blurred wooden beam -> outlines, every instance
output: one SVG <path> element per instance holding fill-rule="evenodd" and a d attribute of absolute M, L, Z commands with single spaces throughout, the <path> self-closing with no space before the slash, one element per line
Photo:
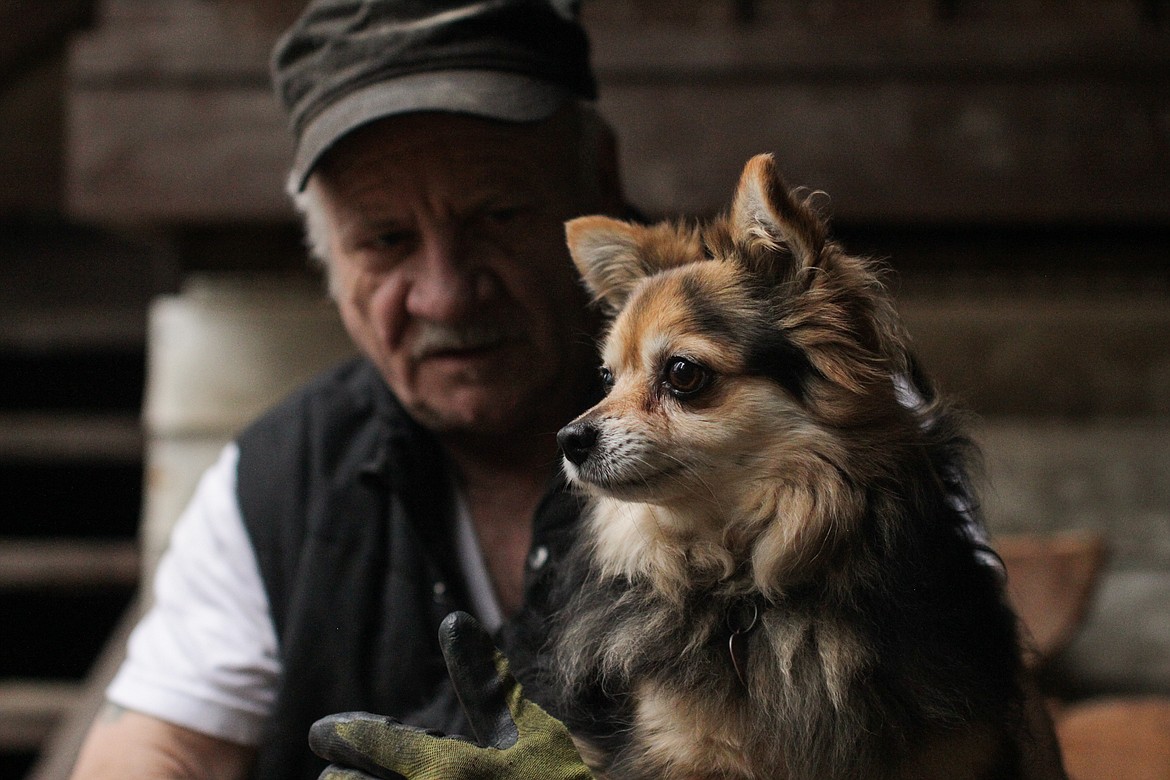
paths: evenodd
<path fill-rule="evenodd" d="M 138 582 L 140 573 L 138 547 L 136 541 L 68 540 L 44 540 L 0 539 L 0 589 L 64 589 L 135 586 Z"/>
<path fill-rule="evenodd" d="M 91 23 L 95 0 L 0 0 L 0 74 L 8 75 L 25 63 L 43 56 L 48 56 L 61 49 L 66 35 Z"/>
<path fill-rule="evenodd" d="M 0 680 L 0 751 L 9 752 L 36 751 L 51 734 L 63 717 L 67 716 L 80 701 L 83 687 L 80 683 L 38 680 Z"/>

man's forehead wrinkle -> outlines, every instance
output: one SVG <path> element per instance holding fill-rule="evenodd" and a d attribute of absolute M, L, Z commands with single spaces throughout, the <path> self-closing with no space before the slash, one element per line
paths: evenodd
<path fill-rule="evenodd" d="M 328 170 L 329 178 L 347 200 L 359 206 L 384 208 L 406 193 L 423 198 L 435 205 L 470 208 L 498 198 L 541 198 L 550 183 L 528 155 L 493 144 L 478 146 L 415 139 L 413 143 L 389 143 L 338 156 Z"/>

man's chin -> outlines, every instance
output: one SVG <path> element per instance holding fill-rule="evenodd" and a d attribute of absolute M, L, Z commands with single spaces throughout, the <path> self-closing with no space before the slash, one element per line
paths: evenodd
<path fill-rule="evenodd" d="M 419 424 L 439 434 L 461 434 L 491 436 L 511 436 L 531 431 L 555 430 L 572 415 L 567 407 L 561 415 L 557 410 L 566 406 L 564 388 L 537 375 L 530 365 L 474 375 L 465 374 L 458 377 L 429 375 L 420 371 L 411 387 L 400 387 L 399 399 Z"/>
<path fill-rule="evenodd" d="M 492 400 L 478 399 L 474 403 L 465 398 L 458 403 L 439 403 L 432 399 L 421 400 L 408 406 L 411 416 L 422 426 L 438 434 L 497 435 L 515 433 L 522 424 L 521 415 L 516 411 L 514 402 L 500 402 L 496 393 Z"/>

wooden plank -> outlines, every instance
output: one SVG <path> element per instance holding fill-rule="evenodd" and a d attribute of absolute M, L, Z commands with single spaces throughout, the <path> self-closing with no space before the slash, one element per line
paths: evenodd
<path fill-rule="evenodd" d="M 1050 533 L 1085 530 L 1102 534 L 1110 551 L 1110 565 L 1114 570 L 1164 572 L 1170 579 L 1170 448 L 1170 418 L 1114 419 L 1103 417 L 1077 421 L 1055 418 L 986 415 L 975 427 L 975 438 L 983 453 L 985 478 L 978 479 L 983 510 L 994 533 Z M 1170 611 L 1170 600 L 1161 607 Z"/>
<path fill-rule="evenodd" d="M 1003 25 L 1049 23 L 1055 20 L 1094 24 L 1117 23 L 1145 24 L 1156 21 L 1156 12 L 1150 7 L 1164 4 L 1164 0 L 1017 0 L 1013 2 L 989 2 L 985 0 L 882 0 L 875 2 L 826 2 L 820 0 L 661 0 L 591 0 L 582 4 L 582 18 L 587 25 L 625 25 L 632 29 L 659 24 L 707 25 L 734 24 L 765 28 L 801 27 L 831 32 L 844 26 L 865 27 L 880 36 L 890 30 L 922 27 L 934 24 L 998 23 Z M 292 2 L 297 0 L 266 0 L 273 3 Z"/>
<path fill-rule="evenodd" d="M 275 32 L 240 23 L 238 16 L 226 12 L 222 5 L 204 2 L 198 3 L 108 3 L 103 25 L 92 31 L 76 37 L 71 46 L 71 75 L 77 82 L 88 86 L 117 84 L 174 83 L 201 84 L 226 83 L 266 87 L 268 83 L 267 58 L 276 38 Z"/>
<path fill-rule="evenodd" d="M 59 50 L 69 32 L 89 23 L 91 19 L 94 0 L 37 0 L 35 12 L 29 7 L 29 3 L 18 0 L 1 0 L 0 5 L 0 74 L 7 75 L 29 61 L 49 56 Z"/>
<path fill-rule="evenodd" d="M 132 587 L 138 583 L 140 570 L 137 543 L 133 541 L 26 540 L 9 539 L 0 541 L 0 589 L 52 589 L 90 587 Z"/>
<path fill-rule="evenodd" d="M 143 436 L 141 423 L 137 415 L 81 413 L 38 413 L 0 412 L 0 458 L 30 460 L 72 460 L 135 461 L 141 459 L 143 452 Z"/>
<path fill-rule="evenodd" d="M 284 179 L 291 156 L 291 139 L 272 94 L 266 89 L 159 89 L 76 91 L 71 100 L 70 154 L 73 162 L 67 184 L 67 200 L 70 213 L 77 218 L 117 222 L 224 222 L 288 220 L 293 214 L 284 192 Z"/>
<path fill-rule="evenodd" d="M 1162 73 L 1170 60 L 1170 43 L 1155 25 L 1143 24 L 1135 11 L 1097 5 L 1088 13 L 1073 13 L 1063 5 L 1034 13 L 1026 26 L 992 15 L 940 24 L 931 2 L 820 10 L 804 15 L 767 7 L 751 24 L 739 23 L 732 3 L 695 3 L 689 10 L 663 6 L 653 12 L 625 3 L 599 10 L 586 2 L 583 17 L 591 37 L 595 68 L 603 83 L 633 80 L 805 74 L 821 78 L 849 76 L 870 79 L 912 74 L 936 78 L 959 74 L 981 77 L 1002 73 Z M 87 84 L 151 80 L 266 82 L 268 55 L 280 28 L 246 22 L 247 18 L 289 17 L 291 8 L 273 13 L 247 7 L 256 3 L 201 3 L 191 0 L 107 1 L 103 26 L 77 39 L 73 50 L 74 77 Z"/>
<path fill-rule="evenodd" d="M 1026 27 L 991 23 L 887 25 L 879 34 L 869 25 L 855 21 L 835 27 L 805 24 L 707 25 L 702 28 L 651 23 L 641 26 L 601 26 L 590 30 L 596 71 L 603 83 L 746 79 L 794 79 L 883 81 L 892 78 L 923 78 L 933 81 L 960 78 L 974 80 L 1047 76 L 1118 76 L 1124 78 L 1164 77 L 1170 62 L 1170 42 L 1159 30 L 1120 21 L 1093 25 L 1053 15 Z"/>
<path fill-rule="evenodd" d="M 65 124 L 61 102 L 64 91 L 64 62 L 61 56 L 43 59 L 34 65 L 21 70 L 15 79 L 0 66 L 0 169 L 4 172 L 5 186 L 0 189 L 0 214 L 55 211 L 61 205 L 64 174 L 62 152 Z"/>
<path fill-rule="evenodd" d="M 142 607 L 135 601 L 125 612 L 90 671 L 81 690 L 81 694 L 65 717 L 61 718 L 44 743 L 38 760 L 25 780 L 65 780 L 69 778 L 78 753 L 91 724 L 105 701 L 105 690 L 125 657 L 125 648 L 130 634 L 142 613 Z"/>
<path fill-rule="evenodd" d="M 827 190 L 837 219 L 875 221 L 1069 221 L 1170 223 L 1170 95 L 1165 88 L 1170 67 L 1170 37 L 1118 15 L 1096 24 L 1052 9 L 1042 23 L 1025 26 L 981 22 L 947 25 L 898 22 L 880 36 L 857 20 L 838 26 L 770 22 L 758 25 L 616 24 L 612 17 L 592 31 L 604 110 L 621 133 L 625 179 L 634 202 L 650 213 L 707 212 L 723 206 L 742 162 L 758 151 L 776 151 L 792 183 Z M 149 4 L 122 1 L 123 15 L 79 42 L 74 51 L 68 199 L 72 213 L 88 219 L 173 222 L 290 219 L 281 186 L 291 143 L 268 86 L 267 53 L 274 33 L 229 24 L 224 9 L 170 1 L 167 12 L 148 12 Z"/>
<path fill-rule="evenodd" d="M 89 305 L 43 307 L 39 308 L 17 307 L 6 311 L 0 321 L 0 349 L 34 351 L 84 349 L 124 349 L 141 348 L 145 343 L 145 315 L 142 308 L 104 306 L 99 304 Z"/>
<path fill-rule="evenodd" d="M 761 151 L 775 151 L 790 183 L 827 191 L 829 211 L 839 220 L 1001 222 L 1170 222 L 1170 123 L 1170 93 L 1158 85 L 1067 82 L 966 85 L 899 82 L 826 85 L 783 83 L 613 85 L 600 102 L 619 132 L 625 181 L 632 200 L 650 213 L 707 212 L 724 206 L 745 159 Z M 192 90 L 78 91 L 72 97 L 71 167 L 68 194 L 71 213 L 79 218 L 122 221 L 224 221 L 289 219 L 292 213 L 282 190 L 291 144 L 281 116 L 266 89 L 215 89 Z"/>
<path fill-rule="evenodd" d="M 82 687 L 79 683 L 50 681 L 14 680 L 0 682 L 0 751 L 7 752 L 36 751 L 52 732 L 57 723 L 74 708 L 81 699 Z"/>
<path fill-rule="evenodd" d="M 707 212 L 724 206 L 743 163 L 754 153 L 774 151 L 789 183 L 826 191 L 828 212 L 841 221 L 966 222 L 1170 222 L 1170 123 L 1170 94 L 1162 84 L 1122 84 L 1068 80 L 972 83 L 909 81 L 816 83 L 739 81 L 715 85 L 680 83 L 611 85 L 600 104 L 618 129 L 625 181 L 632 200 L 652 213 Z"/>
<path fill-rule="evenodd" d="M 1170 306 L 1165 299 L 1111 298 L 1072 300 L 1030 298 L 998 299 L 976 296 L 963 300 L 902 300 L 900 310 L 924 364 L 943 389 L 980 414 L 1069 418 L 1104 417 L 1141 419 L 1170 414 Z"/>

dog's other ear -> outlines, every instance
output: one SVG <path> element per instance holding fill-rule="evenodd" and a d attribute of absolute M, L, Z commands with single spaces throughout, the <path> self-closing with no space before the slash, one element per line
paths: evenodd
<path fill-rule="evenodd" d="M 619 309 L 634 286 L 650 272 L 639 256 L 637 239 L 641 228 L 629 223 L 603 216 L 588 216 L 570 220 L 566 224 L 566 237 L 572 259 L 585 283 L 595 298 L 614 311 Z"/>
<path fill-rule="evenodd" d="M 795 260 L 796 270 L 817 266 L 826 240 L 826 229 L 824 223 L 806 204 L 795 199 L 788 190 L 770 154 L 760 154 L 750 159 L 743 170 L 735 195 L 731 211 L 731 226 L 733 238 L 739 243 L 774 250 L 786 248 Z M 766 252 L 771 258 L 774 263 L 774 252 Z"/>

